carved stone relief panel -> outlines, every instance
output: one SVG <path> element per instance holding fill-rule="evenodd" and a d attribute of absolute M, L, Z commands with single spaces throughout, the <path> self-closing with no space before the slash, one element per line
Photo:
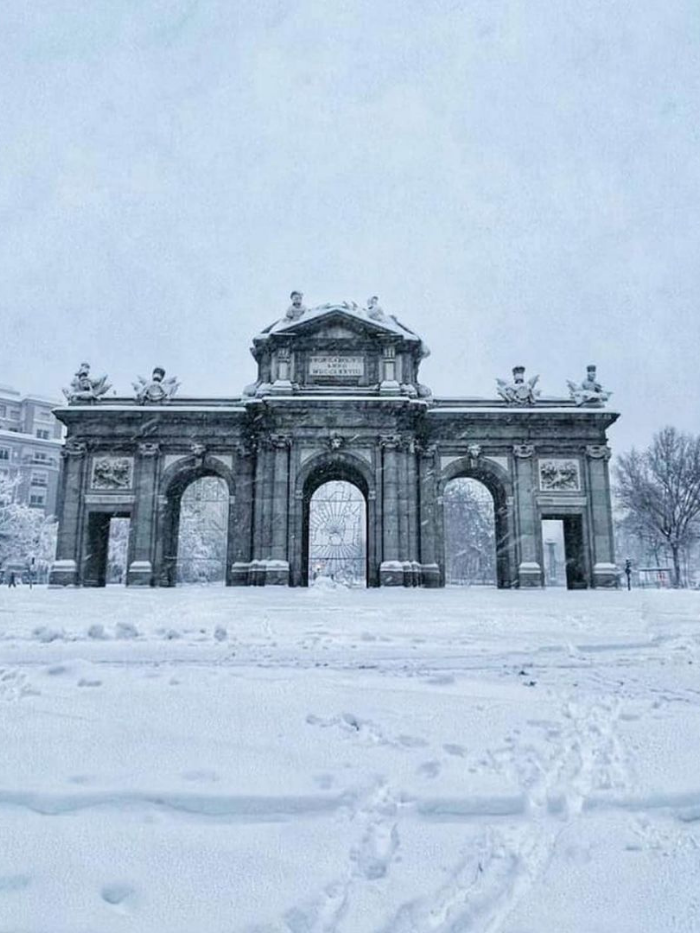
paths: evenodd
<path fill-rule="evenodd" d="M 114 490 L 122 490 L 131 489 L 133 484 L 133 458 L 129 457 L 111 456 L 95 456 L 92 464 L 91 489 Z"/>
<path fill-rule="evenodd" d="M 548 458 L 539 460 L 539 486 L 542 491 L 576 492 L 581 490 L 580 469 L 578 460 L 569 458 Z"/>

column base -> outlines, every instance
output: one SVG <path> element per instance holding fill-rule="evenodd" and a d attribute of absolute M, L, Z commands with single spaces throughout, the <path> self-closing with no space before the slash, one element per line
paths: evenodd
<path fill-rule="evenodd" d="M 293 387 L 291 381 L 287 380 L 277 380 L 270 386 L 270 394 L 279 395 L 291 395 L 293 392 Z"/>
<path fill-rule="evenodd" d="M 254 560 L 248 565 L 242 564 L 234 565 L 234 568 L 241 568 L 241 577 L 243 567 L 248 567 L 248 579 L 247 584 L 255 586 L 276 585 L 289 586 L 290 569 L 288 561 L 278 560 Z M 242 581 L 236 585 L 246 585 Z"/>
<path fill-rule="evenodd" d="M 228 585 L 233 586 L 250 586 L 251 563 L 247 562 L 236 562 L 232 564 L 229 572 Z"/>
<path fill-rule="evenodd" d="M 394 380 L 385 380 L 380 383 L 379 392 L 382 395 L 389 395 L 396 396 L 401 394 L 400 384 Z"/>
<path fill-rule="evenodd" d="M 145 560 L 143 561 L 132 561 L 127 570 L 126 586 L 153 586 L 153 569 L 150 561 Z"/>
<path fill-rule="evenodd" d="M 434 563 L 432 564 L 425 564 L 421 565 L 421 585 L 426 588 L 439 588 L 442 584 L 440 569 L 438 565 Z"/>
<path fill-rule="evenodd" d="M 594 588 L 614 588 L 618 586 L 618 571 L 616 565 L 611 563 L 601 562 L 595 564 L 593 570 L 593 578 L 592 582 Z"/>
<path fill-rule="evenodd" d="M 407 585 L 405 581 L 406 574 L 404 562 L 398 561 L 385 561 L 381 563 L 379 570 L 379 578 L 380 586 L 402 586 Z"/>
<path fill-rule="evenodd" d="M 518 569 L 518 585 L 522 588 L 542 587 L 542 572 L 540 566 L 537 562 L 521 562 Z"/>
<path fill-rule="evenodd" d="M 49 575 L 49 587 L 78 586 L 78 577 L 76 561 L 72 559 L 54 560 Z"/>

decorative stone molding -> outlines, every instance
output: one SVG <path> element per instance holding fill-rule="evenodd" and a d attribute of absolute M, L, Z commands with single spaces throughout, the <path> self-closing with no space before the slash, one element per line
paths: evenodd
<path fill-rule="evenodd" d="M 190 445 L 190 451 L 196 462 L 201 465 L 203 462 L 207 452 L 207 448 L 205 444 L 200 442 L 195 442 Z"/>
<path fill-rule="evenodd" d="M 338 432 L 332 432 L 326 440 L 328 448 L 332 451 L 340 450 L 346 444 L 346 438 Z"/>
<path fill-rule="evenodd" d="M 400 435 L 392 434 L 390 435 L 382 435 L 379 439 L 380 446 L 384 449 L 390 449 L 395 450 L 400 448 L 402 444 L 402 439 Z"/>
<path fill-rule="evenodd" d="M 588 445 L 586 448 L 586 454 L 588 458 L 592 459 L 609 460 L 612 455 L 611 449 L 606 445 Z"/>
<path fill-rule="evenodd" d="M 418 442 L 416 444 L 416 449 L 420 456 L 424 458 L 434 459 L 438 449 L 437 444 L 425 444 Z"/>
<path fill-rule="evenodd" d="M 524 444 L 517 444 L 513 445 L 513 453 L 516 458 L 521 459 L 529 459 L 535 454 L 535 446 L 531 444 L 522 443 Z"/>
<path fill-rule="evenodd" d="M 160 450 L 160 444 L 153 442 L 143 442 L 138 444 L 137 450 L 140 456 L 145 457 L 153 457 L 157 456 Z"/>
<path fill-rule="evenodd" d="M 476 465 L 482 454 L 482 447 L 478 444 L 475 443 L 468 445 L 467 450 L 471 463 L 472 467 Z"/>
<path fill-rule="evenodd" d="M 272 434 L 270 437 L 270 443 L 273 448 L 278 449 L 288 449 L 292 443 L 291 435 L 281 434 Z"/>

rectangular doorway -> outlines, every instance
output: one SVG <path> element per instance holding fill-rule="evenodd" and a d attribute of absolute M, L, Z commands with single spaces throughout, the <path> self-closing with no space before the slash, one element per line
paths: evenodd
<path fill-rule="evenodd" d="M 103 587 L 109 583 L 125 583 L 130 521 L 128 513 L 93 512 L 88 515 L 83 580 L 83 586 Z"/>
<path fill-rule="evenodd" d="M 542 517 L 542 544 L 544 559 L 544 581 L 546 586 L 560 586 L 569 589 L 584 589 L 588 587 L 585 560 L 585 554 L 583 534 L 583 518 L 579 513 L 570 515 L 546 515 Z"/>

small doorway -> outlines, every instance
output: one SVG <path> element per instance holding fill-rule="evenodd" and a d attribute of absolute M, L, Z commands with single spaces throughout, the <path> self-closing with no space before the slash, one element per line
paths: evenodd
<path fill-rule="evenodd" d="M 354 483 L 344 480 L 330 480 L 318 486 L 308 500 L 305 527 L 305 581 L 308 585 L 325 579 L 355 587 L 365 587 L 367 583 L 367 508 L 364 494 Z"/>
<path fill-rule="evenodd" d="M 544 578 L 545 586 L 560 586 L 569 589 L 584 589 L 588 586 L 585 561 L 585 554 L 583 534 L 583 517 L 579 514 L 555 516 L 542 516 L 542 543 L 544 559 Z"/>
<path fill-rule="evenodd" d="M 130 517 L 128 513 L 92 512 L 88 515 L 87 532 L 87 543 L 83 577 L 83 586 L 103 587 L 109 583 L 125 584 L 126 580 L 127 559 L 130 528 Z"/>

